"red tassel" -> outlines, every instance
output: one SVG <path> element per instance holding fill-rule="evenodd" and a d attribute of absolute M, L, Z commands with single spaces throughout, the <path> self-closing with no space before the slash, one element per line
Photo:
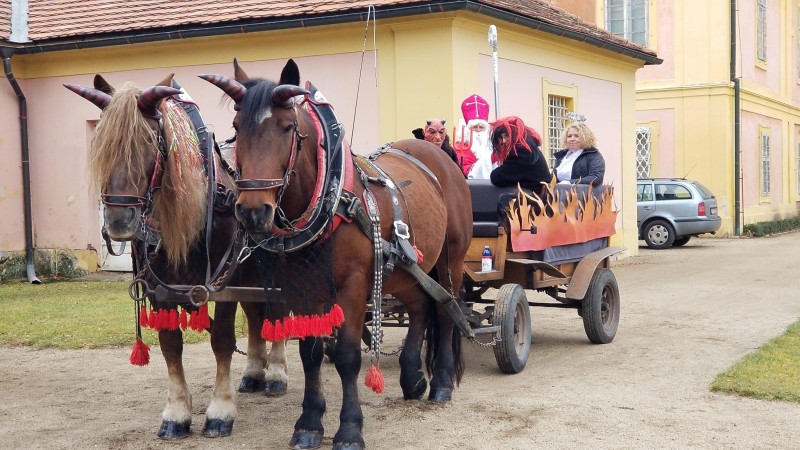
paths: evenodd
<path fill-rule="evenodd" d="M 417 259 L 417 264 L 422 264 L 424 257 L 423 253 L 415 246 L 413 246 L 413 250 L 415 251 Z"/>
<path fill-rule="evenodd" d="M 186 330 L 188 323 L 188 319 L 186 309 L 182 308 L 179 320 L 179 322 L 181 329 Z"/>
<path fill-rule="evenodd" d="M 375 393 L 380 394 L 384 391 L 385 386 L 383 376 L 378 363 L 377 367 L 374 363 L 370 368 L 365 378 L 365 385 L 373 390 Z"/>
<path fill-rule="evenodd" d="M 147 318 L 148 320 L 146 306 L 143 304 L 140 309 L 139 320 L 139 325 L 142 327 L 147 327 L 148 323 Z"/>
<path fill-rule="evenodd" d="M 281 321 L 279 320 L 275 322 L 274 329 L 274 340 L 277 341 L 285 339 L 284 335 L 285 331 L 284 327 Z"/>
<path fill-rule="evenodd" d="M 329 313 L 332 319 L 332 326 L 337 327 L 341 325 L 345 321 L 345 317 L 342 308 L 338 304 L 334 304 Z"/>
<path fill-rule="evenodd" d="M 210 319 L 208 311 L 208 303 L 199 308 L 200 328 L 201 332 L 211 327 Z"/>
<path fill-rule="evenodd" d="M 169 330 L 177 330 L 179 325 L 179 320 L 177 310 L 173 309 L 169 310 Z"/>
<path fill-rule="evenodd" d="M 149 347 L 143 342 L 141 338 L 138 338 L 133 346 L 131 354 L 129 360 L 132 365 L 143 366 L 149 364 Z"/>
<path fill-rule="evenodd" d="M 158 317 L 156 311 L 152 308 L 149 313 L 148 322 L 149 327 L 154 330 L 158 331 Z"/>
<path fill-rule="evenodd" d="M 158 309 L 156 314 L 157 316 L 158 329 L 160 330 L 167 329 L 168 327 L 168 311 L 167 311 L 163 309 Z"/>
<path fill-rule="evenodd" d="M 275 329 L 273 324 L 268 320 L 264 320 L 262 327 L 261 334 L 262 338 L 266 341 L 271 342 L 275 342 Z"/>

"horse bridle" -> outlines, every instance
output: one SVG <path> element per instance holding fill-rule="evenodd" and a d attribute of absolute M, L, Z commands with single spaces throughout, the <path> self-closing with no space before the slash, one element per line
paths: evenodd
<path fill-rule="evenodd" d="M 149 186 L 144 196 L 129 194 L 113 195 L 101 194 L 101 201 L 104 206 L 133 207 L 141 207 L 140 222 L 140 226 L 136 233 L 136 237 L 144 242 L 147 237 L 147 218 L 152 211 L 153 201 L 154 195 L 156 190 L 160 189 L 160 183 L 166 162 L 167 156 L 166 144 L 163 135 L 163 126 L 162 119 L 160 117 L 158 121 L 156 137 L 157 139 L 155 163 Z M 120 256 L 124 253 L 125 245 L 124 240 L 119 250 L 115 252 L 111 244 L 111 239 L 104 225 L 101 229 L 101 235 L 106 243 L 107 251 L 114 256 Z"/>
<path fill-rule="evenodd" d="M 280 203 L 283 195 L 288 185 L 302 147 L 303 141 L 309 136 L 300 133 L 298 123 L 298 114 L 295 104 L 291 108 L 294 114 L 292 147 L 290 151 L 287 167 L 282 178 L 262 179 L 243 179 L 240 177 L 241 173 L 237 167 L 237 174 L 235 184 L 240 191 L 256 191 L 278 189 L 276 201 L 276 210 L 284 222 L 288 224 L 280 208 Z"/>
<path fill-rule="evenodd" d="M 163 135 L 163 127 L 162 120 L 158 119 L 158 124 L 156 154 L 154 169 L 147 191 L 144 196 L 128 194 L 115 195 L 101 194 L 101 201 L 106 206 L 137 206 L 143 208 L 142 217 L 146 216 L 152 210 L 152 202 L 155 191 L 161 187 L 159 182 L 165 166 L 167 156 L 166 145 Z"/>

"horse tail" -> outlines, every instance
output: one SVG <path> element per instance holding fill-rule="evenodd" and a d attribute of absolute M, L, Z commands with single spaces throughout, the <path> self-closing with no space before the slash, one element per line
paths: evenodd
<path fill-rule="evenodd" d="M 432 297 L 428 296 L 430 300 L 429 312 L 428 316 L 429 318 L 425 333 L 426 349 L 425 359 L 426 371 L 429 377 L 433 376 L 433 370 L 434 362 L 440 351 L 442 351 L 439 344 L 442 330 L 437 310 L 437 303 Z M 451 346 L 454 368 L 452 381 L 459 386 L 464 373 L 465 365 L 461 341 L 462 335 L 458 328 L 454 326 L 452 333 Z M 436 267 L 435 266 L 429 274 L 433 279 L 438 279 Z"/>

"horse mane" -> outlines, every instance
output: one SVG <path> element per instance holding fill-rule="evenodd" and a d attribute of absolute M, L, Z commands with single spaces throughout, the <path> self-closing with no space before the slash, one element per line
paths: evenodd
<path fill-rule="evenodd" d="M 247 119 L 239 125 L 247 135 L 254 135 L 257 128 L 264 118 L 264 111 L 273 106 L 272 99 L 272 91 L 277 87 L 277 83 L 263 78 L 252 78 L 241 83 L 247 88 L 248 95 L 244 98 L 239 106 L 241 112 L 240 117 Z"/>
<path fill-rule="evenodd" d="M 179 264 L 185 264 L 189 252 L 198 242 L 198 238 L 206 224 L 206 217 L 208 184 L 200 151 L 198 138 L 190 119 L 181 106 L 171 99 L 166 99 L 160 107 L 164 119 L 164 131 L 167 155 L 160 192 L 154 197 L 153 217 L 160 225 L 162 240 L 169 262 L 175 270 Z"/>
<path fill-rule="evenodd" d="M 196 134 L 189 118 L 180 106 L 168 98 L 159 106 L 164 118 L 164 139 L 166 144 L 167 156 L 160 190 L 156 191 L 153 203 L 153 217 L 160 226 L 163 247 L 170 265 L 174 269 L 187 262 L 188 253 L 198 241 L 198 237 L 205 225 L 207 184 Z M 127 81 L 114 95 L 97 126 L 90 145 L 89 158 L 90 171 L 94 176 L 93 182 L 102 189 L 116 169 L 124 166 L 132 182 L 139 186 L 150 183 L 150 175 L 145 170 L 145 159 L 159 148 L 156 133 L 138 110 L 137 100 L 142 91 Z"/>

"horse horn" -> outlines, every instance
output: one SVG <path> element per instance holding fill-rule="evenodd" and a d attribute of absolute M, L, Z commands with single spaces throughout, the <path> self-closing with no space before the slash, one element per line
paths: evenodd
<path fill-rule="evenodd" d="M 272 94 L 272 103 L 278 107 L 289 108 L 293 105 L 288 101 L 293 97 L 299 95 L 306 95 L 311 93 L 309 91 L 298 86 L 286 84 L 275 87 Z"/>
<path fill-rule="evenodd" d="M 181 90 L 165 86 L 154 86 L 142 92 L 139 96 L 137 104 L 138 108 L 143 115 L 150 118 L 160 118 L 160 112 L 156 109 L 158 102 L 169 96 L 179 94 Z"/>
<path fill-rule="evenodd" d="M 107 107 L 110 102 L 112 97 L 106 93 L 97 89 L 71 84 L 64 84 L 64 87 L 85 98 L 103 110 Z"/>
<path fill-rule="evenodd" d="M 247 89 L 244 85 L 233 79 L 222 75 L 204 74 L 198 76 L 218 87 L 231 97 L 234 102 L 238 104 L 245 96 Z"/>

